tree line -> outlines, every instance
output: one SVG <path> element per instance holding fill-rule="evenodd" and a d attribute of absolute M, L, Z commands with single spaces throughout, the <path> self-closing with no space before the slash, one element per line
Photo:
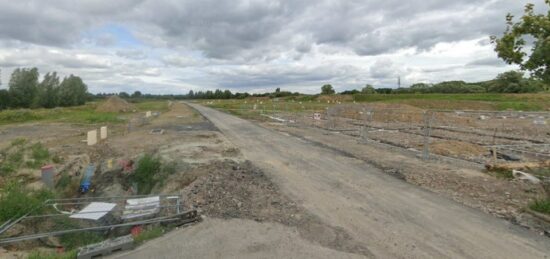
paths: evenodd
<path fill-rule="evenodd" d="M 102 99 L 112 95 L 116 95 L 131 102 L 135 102 L 144 99 L 173 99 L 177 100 L 188 99 L 244 99 L 248 97 L 264 97 L 275 98 L 291 96 L 298 96 L 302 94 L 298 92 L 281 91 L 278 87 L 274 92 L 256 93 L 252 94 L 245 92 L 239 92 L 233 93 L 229 90 L 221 90 L 221 89 L 202 91 L 195 91 L 191 90 L 186 94 L 181 94 L 177 95 L 172 94 L 166 95 L 144 94 L 139 91 L 135 91 L 134 93 L 130 94 L 126 92 L 112 93 L 100 93 L 93 95 L 93 98 L 98 99 Z"/>
<path fill-rule="evenodd" d="M 376 94 L 374 93 L 387 94 L 416 93 L 444 93 L 448 94 L 459 93 L 533 93 L 546 91 L 550 91 L 549 85 L 539 79 L 533 77 L 529 78 L 524 77 L 524 73 L 516 71 L 509 71 L 500 74 L 493 80 L 471 83 L 460 81 L 446 81 L 434 84 L 422 83 L 418 83 L 414 84 L 409 87 L 404 87 L 395 89 L 389 88 L 375 88 L 371 85 L 367 85 L 360 90 L 347 90 L 339 93 L 342 94 Z M 321 89 L 321 94 L 332 94 L 334 91 L 331 85 L 324 85 Z"/>
<path fill-rule="evenodd" d="M 37 68 L 17 68 L 12 72 L 7 89 L 0 89 L 0 110 L 8 108 L 52 108 L 60 106 L 65 107 L 85 104 L 88 97 L 88 90 L 86 85 L 80 77 L 72 75 L 65 77 L 61 80 L 55 71 L 44 75 L 42 81 L 38 80 L 40 76 Z"/>

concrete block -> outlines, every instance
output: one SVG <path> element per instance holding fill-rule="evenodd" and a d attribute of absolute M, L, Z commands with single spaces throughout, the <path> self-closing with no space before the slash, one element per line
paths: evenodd
<path fill-rule="evenodd" d="M 91 130 L 93 131 L 88 131 L 87 136 L 87 142 L 88 146 L 91 146 L 97 144 L 97 130 Z"/>
<path fill-rule="evenodd" d="M 46 165 L 41 168 L 41 179 L 45 186 L 51 189 L 53 189 L 55 185 L 54 179 L 55 177 L 55 167 L 54 169 L 53 165 Z"/>
<path fill-rule="evenodd" d="M 100 139 L 103 140 L 107 139 L 107 126 L 104 126 L 100 128 Z"/>
<path fill-rule="evenodd" d="M 151 111 L 147 111 L 145 115 L 146 118 L 148 118 L 152 116 L 152 112 Z"/>
<path fill-rule="evenodd" d="M 113 239 L 107 240 L 99 243 L 93 244 L 80 248 L 77 255 L 77 259 L 89 259 L 94 258 L 100 256 L 106 256 L 111 254 L 115 252 L 133 249 L 134 245 L 134 240 L 131 235 L 127 235 Z"/>

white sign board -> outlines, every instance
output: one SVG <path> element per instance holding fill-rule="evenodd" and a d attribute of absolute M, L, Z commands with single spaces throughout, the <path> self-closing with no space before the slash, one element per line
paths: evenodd
<path fill-rule="evenodd" d="M 102 126 L 100 129 L 100 139 L 103 140 L 107 139 L 107 128 L 106 126 Z"/>
<path fill-rule="evenodd" d="M 80 211 L 76 213 L 71 215 L 70 218 L 83 219 L 97 220 L 99 219 L 111 211 L 116 205 L 115 203 L 93 202 Z"/>
<path fill-rule="evenodd" d="M 97 130 L 91 130 L 93 131 L 88 131 L 87 136 L 87 145 L 90 146 L 95 145 L 97 142 Z"/>

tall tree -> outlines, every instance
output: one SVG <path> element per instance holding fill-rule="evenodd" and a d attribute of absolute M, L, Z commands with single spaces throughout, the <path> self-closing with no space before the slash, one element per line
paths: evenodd
<path fill-rule="evenodd" d="M 514 16 L 509 13 L 506 17 L 507 28 L 503 36 L 499 38 L 495 36 L 491 36 L 492 43 L 495 43 L 495 50 L 500 58 L 509 64 L 518 64 L 522 70 L 530 71 L 533 76 L 542 80 L 546 83 L 550 83 L 550 10 L 546 15 L 542 14 L 534 14 L 534 4 L 526 4 L 524 14 L 519 21 L 514 23 Z M 530 57 L 524 47 L 530 45 L 526 39 L 532 39 L 532 47 L 530 53 Z M 550 0 L 545 0 L 545 3 L 550 7 Z"/>
<path fill-rule="evenodd" d="M 376 92 L 375 88 L 372 85 L 368 84 L 363 88 L 362 88 L 361 92 L 364 94 L 375 94 Z"/>
<path fill-rule="evenodd" d="M 10 104 L 9 103 L 10 99 L 9 92 L 5 89 L 0 89 L 0 110 L 2 110 L 8 108 Z"/>
<path fill-rule="evenodd" d="M 126 99 L 130 98 L 130 95 L 126 92 L 123 91 L 121 92 L 117 95 L 121 98 Z"/>
<path fill-rule="evenodd" d="M 336 93 L 335 92 L 334 88 L 330 84 L 326 84 L 321 87 L 321 94 L 327 95 L 332 94 Z"/>
<path fill-rule="evenodd" d="M 35 98 L 34 106 L 36 107 L 53 108 L 59 105 L 59 98 L 58 93 L 60 82 L 56 72 L 52 73 L 47 73 L 42 81 L 38 86 L 37 94 Z"/>
<path fill-rule="evenodd" d="M 140 98 L 142 95 L 143 94 L 139 91 L 135 91 L 131 96 L 133 98 Z"/>
<path fill-rule="evenodd" d="M 502 73 L 497 76 L 496 79 L 491 82 L 488 89 L 489 92 L 512 93 L 518 93 L 536 92 L 544 90 L 541 83 L 535 80 L 531 80 L 524 78 L 524 73 L 516 71 L 507 71 L 509 72 Z"/>
<path fill-rule="evenodd" d="M 85 103 L 87 95 L 87 86 L 83 82 L 81 78 L 73 75 L 71 75 L 68 77 L 63 79 L 62 83 L 60 84 L 59 91 L 59 104 L 62 106 L 67 106 L 82 105 Z"/>
<path fill-rule="evenodd" d="M 27 108 L 31 107 L 37 93 L 38 80 L 39 74 L 37 68 L 25 68 L 21 69 L 17 68 L 12 73 L 9 83 L 10 105 L 14 107 L 20 107 Z"/>

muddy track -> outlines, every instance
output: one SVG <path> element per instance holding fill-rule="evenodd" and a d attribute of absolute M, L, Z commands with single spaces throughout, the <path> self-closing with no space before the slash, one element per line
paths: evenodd
<path fill-rule="evenodd" d="M 386 258 L 543 258 L 550 255 L 550 240 L 485 214 L 401 181 L 364 162 L 290 136 L 286 136 L 258 126 L 252 123 L 218 111 L 198 105 L 190 104 L 216 125 L 227 138 L 242 150 L 243 155 L 259 167 L 295 202 L 317 217 L 325 224 L 341 230 L 372 253 L 371 257 Z"/>

